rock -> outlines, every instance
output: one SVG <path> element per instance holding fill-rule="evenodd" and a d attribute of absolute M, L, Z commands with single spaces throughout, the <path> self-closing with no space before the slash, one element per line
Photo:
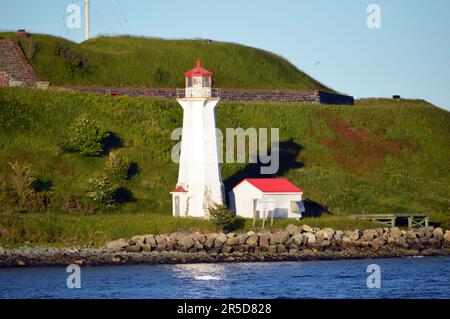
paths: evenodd
<path fill-rule="evenodd" d="M 214 247 L 222 247 L 220 246 L 224 245 L 228 238 L 224 233 L 219 233 L 214 240 Z"/>
<path fill-rule="evenodd" d="M 349 248 L 353 247 L 352 239 L 348 236 L 344 235 L 343 239 L 342 237 L 342 242 L 341 244 L 343 248 Z"/>
<path fill-rule="evenodd" d="M 277 246 L 275 245 L 270 245 L 267 249 L 268 253 L 271 254 L 276 254 L 277 250 Z"/>
<path fill-rule="evenodd" d="M 240 241 L 238 236 L 234 237 L 231 237 L 227 239 L 226 244 L 227 245 L 232 246 L 237 245 L 241 242 Z"/>
<path fill-rule="evenodd" d="M 164 244 L 164 246 L 167 242 L 168 241 L 166 237 L 162 235 L 157 235 L 156 234 L 155 239 L 157 246 L 160 245 Z"/>
<path fill-rule="evenodd" d="M 397 227 L 394 227 L 390 229 L 390 237 L 395 239 L 401 237 L 402 235 L 402 234 L 401 230 Z"/>
<path fill-rule="evenodd" d="M 0 256 L 2 256 L 6 254 L 6 252 L 4 248 L 0 246 Z"/>
<path fill-rule="evenodd" d="M 145 240 L 144 236 L 136 235 L 138 236 L 134 236 L 130 239 L 136 244 L 143 244 Z"/>
<path fill-rule="evenodd" d="M 271 235 L 271 233 L 269 232 L 263 232 L 260 236 L 259 240 L 259 244 L 261 248 L 263 248 L 267 249 L 269 246 L 269 242 Z"/>
<path fill-rule="evenodd" d="M 378 237 L 379 233 L 378 232 L 374 230 L 368 229 L 363 231 L 362 238 L 363 238 L 368 241 L 372 241 L 374 238 Z"/>
<path fill-rule="evenodd" d="M 412 231 L 408 231 L 406 234 L 406 238 L 409 239 L 410 239 L 414 240 L 418 238 L 418 236 L 416 232 Z"/>
<path fill-rule="evenodd" d="M 450 230 L 447 230 L 444 235 L 444 241 L 450 243 Z"/>
<path fill-rule="evenodd" d="M 271 235 L 270 240 L 270 244 L 273 245 L 281 244 L 285 243 L 288 239 L 289 237 L 289 233 L 286 231 L 281 231 Z"/>
<path fill-rule="evenodd" d="M 314 245 L 317 241 L 316 236 L 313 234 L 308 232 L 303 234 L 306 238 L 307 239 L 306 242 L 308 245 Z"/>
<path fill-rule="evenodd" d="M 442 240 L 444 238 L 444 234 L 442 228 L 438 227 L 433 230 L 433 238 L 436 238 L 438 240 Z"/>
<path fill-rule="evenodd" d="M 285 246 L 281 244 L 277 244 L 276 247 L 277 254 L 278 253 L 286 253 L 287 251 L 287 250 Z"/>
<path fill-rule="evenodd" d="M 250 246 L 250 247 L 254 247 L 258 246 L 258 236 L 254 233 L 250 235 L 249 235 L 247 239 L 246 240 L 246 244 Z"/>
<path fill-rule="evenodd" d="M 159 243 L 161 244 L 157 244 L 156 249 L 156 251 L 161 252 L 166 250 L 167 248 L 167 244 L 165 243 Z"/>
<path fill-rule="evenodd" d="M 198 241 L 195 241 L 194 247 L 198 250 L 202 250 L 203 249 L 203 245 Z"/>
<path fill-rule="evenodd" d="M 226 233 L 227 238 L 232 238 L 236 236 L 236 234 L 232 232 L 227 234 Z"/>
<path fill-rule="evenodd" d="M 114 252 L 116 252 L 125 250 L 125 248 L 129 246 L 129 244 L 127 240 L 123 239 L 119 239 L 117 240 L 108 242 L 106 245 L 106 248 L 111 250 Z"/>
<path fill-rule="evenodd" d="M 303 225 L 300 227 L 300 231 L 304 233 L 305 232 L 313 232 L 313 230 L 310 226 L 306 225 Z"/>
<path fill-rule="evenodd" d="M 143 251 L 147 252 L 151 252 L 151 248 L 152 249 L 151 245 L 147 244 L 142 244 L 141 246 L 143 250 Z"/>
<path fill-rule="evenodd" d="M 286 228 L 286 230 L 290 236 L 291 236 L 300 232 L 300 228 L 298 226 L 291 224 L 289 224 Z"/>
<path fill-rule="evenodd" d="M 154 248 L 156 247 L 156 241 L 153 235 L 149 234 L 151 235 L 144 235 L 145 243 L 146 244 L 147 244 Z"/>
<path fill-rule="evenodd" d="M 339 230 L 338 229 L 335 233 L 335 239 L 342 239 L 344 235 L 344 232 Z"/>
<path fill-rule="evenodd" d="M 358 229 L 354 231 L 350 231 L 349 233 L 349 237 L 354 241 L 356 241 L 360 239 L 362 235 L 362 234 L 361 230 L 358 230 Z"/>
<path fill-rule="evenodd" d="M 195 242 L 192 235 L 187 235 L 183 237 L 178 242 L 178 244 L 185 248 L 185 249 L 189 249 L 194 246 Z"/>
<path fill-rule="evenodd" d="M 232 246 L 227 245 L 223 245 L 221 249 L 221 252 L 224 253 L 228 253 L 232 252 L 233 248 Z"/>
<path fill-rule="evenodd" d="M 171 241 L 175 242 L 176 243 L 188 234 L 181 232 L 173 232 L 175 233 L 171 233 L 169 237 Z"/>
<path fill-rule="evenodd" d="M 209 248 L 207 249 L 214 247 L 214 237 L 210 235 L 207 235 L 206 237 L 206 241 L 203 243 L 204 247 Z"/>
<path fill-rule="evenodd" d="M 137 245 L 130 245 L 125 248 L 126 252 L 130 252 L 135 253 L 141 252 L 143 248 L 141 246 Z"/>
<path fill-rule="evenodd" d="M 306 244 L 307 240 L 307 237 L 302 234 L 298 233 L 292 237 L 293 241 L 296 246 L 300 246 Z"/>
<path fill-rule="evenodd" d="M 204 244 L 205 243 L 207 239 L 206 235 L 202 234 L 198 234 L 197 237 L 198 241 L 202 244 Z"/>

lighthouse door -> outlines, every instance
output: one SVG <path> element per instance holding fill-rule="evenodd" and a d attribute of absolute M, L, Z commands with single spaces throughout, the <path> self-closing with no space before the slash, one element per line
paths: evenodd
<path fill-rule="evenodd" d="M 175 217 L 179 217 L 180 215 L 180 198 L 177 194 L 176 196 L 174 196 L 175 215 Z"/>

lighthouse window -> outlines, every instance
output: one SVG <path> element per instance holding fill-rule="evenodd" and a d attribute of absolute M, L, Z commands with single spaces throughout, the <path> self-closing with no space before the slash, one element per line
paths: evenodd
<path fill-rule="evenodd" d="M 203 77 L 203 86 L 207 87 L 211 86 L 210 85 L 209 77 Z"/>
<path fill-rule="evenodd" d="M 187 80 L 188 80 L 187 86 L 190 87 L 192 87 L 192 78 L 188 78 Z"/>
<path fill-rule="evenodd" d="M 193 85 L 196 86 L 201 86 L 201 78 L 197 77 L 194 77 L 193 80 Z"/>

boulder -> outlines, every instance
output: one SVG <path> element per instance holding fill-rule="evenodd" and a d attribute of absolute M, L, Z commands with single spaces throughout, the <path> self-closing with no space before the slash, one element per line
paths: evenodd
<path fill-rule="evenodd" d="M 143 244 L 145 242 L 145 238 L 144 236 L 136 235 L 138 236 L 134 236 L 131 238 L 132 242 L 134 242 L 136 244 Z"/>
<path fill-rule="evenodd" d="M 442 228 L 438 227 L 433 230 L 433 238 L 436 238 L 438 240 L 442 240 L 444 238 L 444 234 Z"/>
<path fill-rule="evenodd" d="M 281 231 L 271 235 L 270 240 L 270 244 L 272 245 L 283 244 L 287 241 L 289 237 L 289 233 L 286 231 Z"/>
<path fill-rule="evenodd" d="M 226 233 L 227 238 L 232 238 L 236 236 L 236 234 L 232 232 L 231 232 L 227 234 Z"/>
<path fill-rule="evenodd" d="M 317 240 L 316 236 L 312 233 L 308 233 L 310 232 L 302 234 L 306 237 L 306 243 L 309 245 L 314 245 L 317 241 Z"/>
<path fill-rule="evenodd" d="M 278 244 L 277 243 L 276 248 L 277 253 L 286 253 L 287 251 L 286 247 L 282 244 Z"/>
<path fill-rule="evenodd" d="M 171 241 L 174 241 L 172 242 L 176 243 L 188 234 L 181 232 L 173 232 L 175 233 L 171 233 L 169 237 Z"/>
<path fill-rule="evenodd" d="M 235 236 L 237 237 L 231 237 L 227 239 L 226 244 L 227 245 L 232 246 L 240 244 L 239 236 Z"/>
<path fill-rule="evenodd" d="M 228 238 L 224 233 L 221 233 L 217 235 L 214 240 L 214 247 L 220 247 L 224 245 Z"/>
<path fill-rule="evenodd" d="M 362 234 L 361 230 L 357 230 L 359 229 L 352 231 L 349 232 L 349 237 L 354 241 L 356 241 L 360 239 L 362 235 Z"/>
<path fill-rule="evenodd" d="M 267 248 L 267 252 L 270 254 L 276 254 L 277 250 L 277 246 L 275 245 L 271 245 Z"/>
<path fill-rule="evenodd" d="M 246 240 L 246 244 L 250 246 L 251 247 L 256 247 L 258 244 L 258 237 L 254 232 L 253 234 L 248 236 Z"/>
<path fill-rule="evenodd" d="M 349 248 L 353 247 L 352 239 L 348 236 L 344 235 L 342 239 L 342 243 L 341 244 L 343 248 Z"/>
<path fill-rule="evenodd" d="M 286 228 L 286 230 L 290 236 L 291 236 L 300 232 L 300 228 L 298 226 L 291 224 L 289 224 Z"/>
<path fill-rule="evenodd" d="M 303 225 L 300 227 L 300 231 L 304 233 L 305 232 L 313 232 L 313 229 L 308 225 Z"/>
<path fill-rule="evenodd" d="M 193 236 L 191 235 L 187 235 L 183 237 L 178 242 L 178 244 L 185 248 L 185 249 L 189 249 L 194 246 L 195 242 Z"/>
<path fill-rule="evenodd" d="M 0 256 L 2 256 L 6 254 L 6 252 L 4 248 L 0 246 Z"/>
<path fill-rule="evenodd" d="M 390 229 L 390 237 L 395 239 L 400 237 L 402 236 L 402 232 L 398 227 L 394 227 Z"/>
<path fill-rule="evenodd" d="M 223 245 L 221 249 L 221 252 L 224 253 L 228 253 L 232 252 L 233 248 L 232 246 L 227 245 Z"/>
<path fill-rule="evenodd" d="M 444 241 L 450 243 L 450 230 L 447 230 L 444 235 Z"/>
<path fill-rule="evenodd" d="M 106 245 L 106 248 L 111 250 L 114 252 L 123 251 L 129 244 L 127 240 L 123 239 L 119 239 L 117 240 L 108 242 Z"/>
<path fill-rule="evenodd" d="M 155 239 L 157 246 L 160 245 L 165 245 L 167 243 L 168 239 L 168 238 L 162 235 L 157 235 L 156 234 Z"/>
<path fill-rule="evenodd" d="M 137 253 L 141 252 L 143 248 L 141 246 L 137 245 L 130 245 L 125 248 L 126 252 Z"/>
<path fill-rule="evenodd" d="M 298 233 L 292 237 L 293 241 L 293 243 L 297 246 L 301 246 L 307 243 L 307 237 L 305 235 Z"/>
<path fill-rule="evenodd" d="M 271 233 L 269 232 L 263 232 L 260 236 L 259 240 L 259 244 L 261 248 L 268 248 L 269 246 L 269 242 L 271 235 Z"/>
<path fill-rule="evenodd" d="M 335 233 L 335 239 L 342 239 L 344 235 L 344 232 L 340 230 L 337 230 Z"/>
<path fill-rule="evenodd" d="M 374 230 L 368 229 L 363 231 L 362 238 L 368 241 L 372 241 L 374 238 L 378 237 L 379 233 L 378 232 Z"/>
<path fill-rule="evenodd" d="M 198 234 L 197 237 L 198 241 L 202 244 L 204 244 L 205 243 L 207 239 L 206 235 L 202 234 Z"/>
<path fill-rule="evenodd" d="M 151 247 L 155 248 L 156 246 L 156 241 L 153 235 L 145 235 L 143 236 L 145 240 L 145 244 L 149 244 Z"/>
<path fill-rule="evenodd" d="M 204 247 L 208 248 L 212 248 L 214 245 L 214 236 L 210 235 L 207 235 L 206 237 L 206 241 L 203 243 Z"/>
<path fill-rule="evenodd" d="M 152 248 L 149 244 L 142 244 L 141 246 L 143 249 L 143 251 L 147 252 L 151 252 Z"/>

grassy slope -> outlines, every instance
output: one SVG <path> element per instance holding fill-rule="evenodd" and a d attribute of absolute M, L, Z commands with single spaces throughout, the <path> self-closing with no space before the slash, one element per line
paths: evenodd
<path fill-rule="evenodd" d="M 356 107 L 340 106 L 318 106 L 290 104 L 221 103 L 217 110 L 217 121 L 220 128 L 233 127 L 279 127 L 282 142 L 281 174 L 302 187 L 313 211 L 318 213 L 320 206 L 327 208 L 326 218 L 306 220 L 312 224 L 345 227 L 362 226 L 342 219 L 346 214 L 377 213 L 428 213 L 435 222 L 448 221 L 450 206 L 450 113 L 422 101 L 367 100 L 357 102 Z M 62 146 L 68 139 L 67 127 L 82 112 L 87 112 L 100 122 L 103 127 L 118 134 L 124 141 L 123 153 L 138 164 L 139 173 L 123 184 L 132 191 L 137 201 L 125 204 L 116 211 L 92 214 L 84 213 L 39 213 L 16 216 L 0 211 L 0 228 L 8 229 L 8 235 L 0 239 L 3 243 L 18 244 L 28 239 L 34 241 L 101 244 L 104 240 L 146 232 L 165 232 L 180 228 L 210 229 L 209 224 L 203 221 L 176 221 L 164 217 L 170 215 L 171 202 L 168 190 L 176 183 L 177 165 L 171 162 L 170 149 L 177 142 L 169 140 L 172 129 L 181 126 L 182 111 L 175 101 L 146 98 L 115 97 L 67 92 L 63 93 L 12 88 L 2 88 L 0 94 L 0 177 L 8 174 L 7 162 L 16 161 L 30 163 L 40 179 L 51 182 L 52 188 L 56 193 L 85 195 L 88 178 L 105 166 L 106 158 L 88 158 L 72 153 L 64 153 Z M 222 173 L 227 189 L 245 176 L 255 176 L 254 167 L 241 164 L 223 164 Z M 248 223 L 237 227 L 241 229 L 250 227 Z"/>
<path fill-rule="evenodd" d="M 214 79 L 216 87 L 242 88 L 328 89 L 327 88 L 299 70 L 282 57 L 266 51 L 236 44 L 220 42 L 207 42 L 200 40 L 166 40 L 153 38 L 119 37 L 101 37 L 92 39 L 79 45 L 64 39 L 46 35 L 33 34 L 31 38 L 19 41 L 27 55 L 40 80 L 49 81 L 54 85 L 109 86 L 180 87 L 184 87 L 183 74 L 194 66 L 196 58 L 200 58 L 204 65 L 215 73 Z M 0 33 L 0 37 L 15 38 L 14 33 Z M 82 61 L 82 66 L 77 66 L 78 61 Z"/>

